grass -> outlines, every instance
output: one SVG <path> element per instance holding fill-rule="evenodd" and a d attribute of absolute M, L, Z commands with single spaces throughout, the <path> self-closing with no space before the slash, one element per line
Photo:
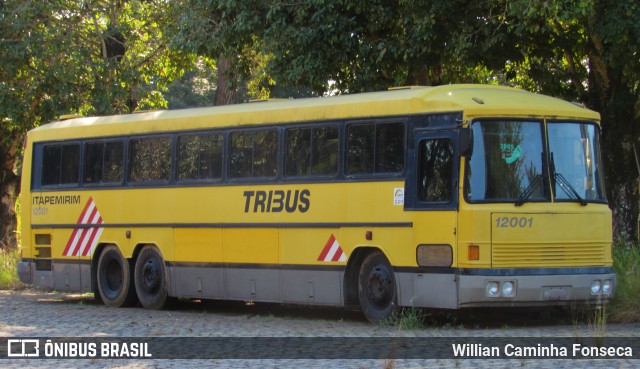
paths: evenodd
<path fill-rule="evenodd" d="M 611 321 L 620 322 L 633 322 L 640 321 L 640 251 L 637 245 L 633 244 L 629 245 L 621 242 L 616 242 L 613 247 L 614 270 L 617 276 L 617 282 L 614 296 L 607 310 L 607 314 Z"/>
<path fill-rule="evenodd" d="M 425 320 L 426 314 L 424 309 L 417 308 L 413 307 L 407 307 L 399 310 L 395 312 L 389 317 L 381 322 L 381 324 L 386 325 L 394 326 L 400 330 L 414 330 L 421 329 L 425 327 Z"/>
<path fill-rule="evenodd" d="M 17 263 L 20 261 L 21 255 L 20 249 L 16 248 L 14 249 L 0 249 L 0 290 L 5 289 L 15 289 L 20 287 L 23 285 L 19 280 L 17 273 Z"/>
<path fill-rule="evenodd" d="M 17 273 L 17 265 L 21 258 L 21 254 L 20 247 L 10 248 L 0 248 L 0 290 L 20 288 L 24 286 L 19 280 Z M 20 232 L 21 228 L 20 205 L 20 199 L 18 196 L 15 203 L 15 212 L 17 215 L 17 223 L 16 236 L 18 245 L 21 245 L 21 236 Z"/>

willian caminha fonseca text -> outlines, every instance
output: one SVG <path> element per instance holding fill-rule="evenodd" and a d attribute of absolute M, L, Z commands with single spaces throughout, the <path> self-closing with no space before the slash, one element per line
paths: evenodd
<path fill-rule="evenodd" d="M 453 357 L 492 357 L 513 358 L 530 357 L 553 358 L 616 358 L 633 357 L 633 351 L 631 347 L 619 346 L 598 346 L 586 345 L 575 343 L 569 346 L 550 344 L 546 344 L 528 345 L 524 346 L 510 343 L 502 346 L 486 345 L 479 343 L 465 343 L 460 344 L 452 344 Z"/>

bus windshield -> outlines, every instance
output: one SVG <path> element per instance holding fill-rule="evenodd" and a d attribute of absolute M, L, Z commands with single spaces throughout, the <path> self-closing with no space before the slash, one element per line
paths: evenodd
<path fill-rule="evenodd" d="M 543 172 L 543 126 L 541 121 L 507 121 L 502 120 L 476 122 L 472 123 L 473 137 L 473 151 L 466 170 L 467 200 L 472 201 L 517 201 L 526 191 L 530 192 L 527 200 L 532 201 L 548 200 L 548 196 L 545 192 L 542 178 Z"/>
<path fill-rule="evenodd" d="M 587 201 L 606 201 L 603 183 L 603 174 L 599 146 L 599 131 L 596 125 L 592 124 L 569 122 L 549 122 L 548 126 L 549 146 L 551 161 L 554 175 L 552 179 L 554 196 L 556 200 L 574 200 L 577 196 Z"/>
<path fill-rule="evenodd" d="M 467 200 L 471 202 L 513 202 L 517 205 L 521 205 L 525 202 L 550 201 L 551 193 L 548 188 L 549 178 L 546 173 L 551 173 L 552 192 L 557 201 L 577 201 L 584 204 L 588 201 L 606 201 L 603 183 L 599 145 L 599 130 L 595 124 L 572 122 L 547 122 L 547 129 L 549 140 L 549 161 L 544 151 L 545 145 L 544 125 L 542 120 L 487 120 L 473 122 L 471 126 L 473 133 L 473 151 L 467 163 L 465 187 Z"/>

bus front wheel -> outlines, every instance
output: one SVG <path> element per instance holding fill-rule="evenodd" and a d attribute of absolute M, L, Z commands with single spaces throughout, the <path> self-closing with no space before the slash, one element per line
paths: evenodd
<path fill-rule="evenodd" d="M 135 285 L 138 297 L 142 305 L 148 309 L 161 309 L 168 303 L 168 289 L 164 262 L 162 257 L 156 247 L 148 245 L 143 247 L 137 258 L 135 269 Z"/>
<path fill-rule="evenodd" d="M 128 260 L 124 257 L 116 245 L 107 245 L 100 255 L 97 266 L 97 282 L 98 292 L 102 301 L 108 306 L 115 307 L 125 307 L 133 305 L 136 297 L 134 289 L 131 282 L 132 269 Z"/>
<path fill-rule="evenodd" d="M 397 309 L 397 296 L 395 280 L 393 270 L 389 262 L 382 252 L 376 251 L 366 256 L 361 266 L 359 274 L 358 292 L 359 300 L 363 313 L 368 320 L 373 323 L 377 323 L 391 316 Z"/>

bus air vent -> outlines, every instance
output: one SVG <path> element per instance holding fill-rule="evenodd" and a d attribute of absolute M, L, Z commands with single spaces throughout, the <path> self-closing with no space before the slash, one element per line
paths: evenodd
<path fill-rule="evenodd" d="M 35 234 L 35 243 L 36 255 L 35 253 L 36 261 L 35 259 L 36 270 L 41 271 L 52 271 L 52 265 L 51 238 L 52 240 L 51 234 Z"/>
<path fill-rule="evenodd" d="M 421 89 L 428 88 L 425 86 L 414 85 L 412 86 L 404 86 L 390 87 L 389 86 L 388 91 L 405 90 L 412 89 L 410 90 L 417 89 Z"/>
<path fill-rule="evenodd" d="M 282 101 L 286 101 L 291 100 L 293 99 L 279 98 L 267 98 L 265 99 L 252 99 L 247 102 L 252 103 L 271 102 Z"/>
<path fill-rule="evenodd" d="M 59 117 L 59 121 L 63 121 L 78 118 L 82 118 L 83 116 L 79 114 L 64 114 L 66 115 L 62 115 Z"/>

